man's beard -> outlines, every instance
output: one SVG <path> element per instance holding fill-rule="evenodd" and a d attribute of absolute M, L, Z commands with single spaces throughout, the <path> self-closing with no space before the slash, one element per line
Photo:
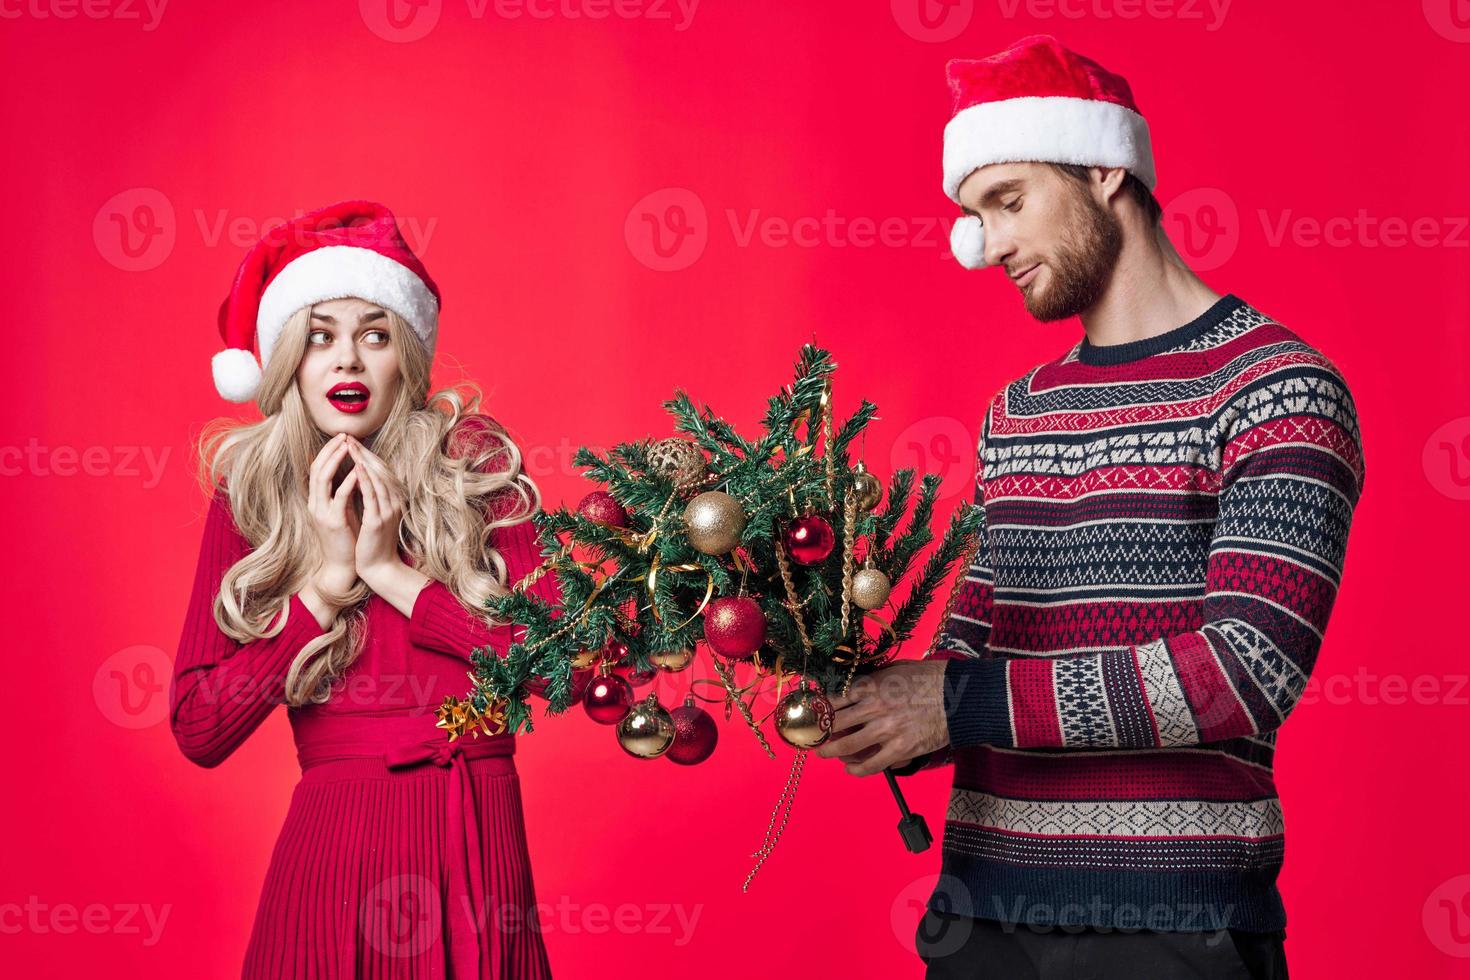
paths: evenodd
<path fill-rule="evenodd" d="M 1079 189 L 1075 196 L 1068 232 L 1047 266 L 1051 274 L 1045 291 L 1022 291 L 1027 312 L 1039 321 L 1048 322 L 1074 316 L 1091 307 L 1103 294 L 1122 248 L 1122 230 L 1117 218 L 1097 204 L 1086 192 Z"/>

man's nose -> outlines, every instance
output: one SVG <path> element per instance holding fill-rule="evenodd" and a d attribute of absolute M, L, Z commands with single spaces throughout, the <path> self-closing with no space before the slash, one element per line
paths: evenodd
<path fill-rule="evenodd" d="M 996 227 L 992 224 L 986 228 L 984 255 L 987 266 L 1004 265 L 1006 260 L 1015 253 L 1015 246 L 1009 234 Z"/>

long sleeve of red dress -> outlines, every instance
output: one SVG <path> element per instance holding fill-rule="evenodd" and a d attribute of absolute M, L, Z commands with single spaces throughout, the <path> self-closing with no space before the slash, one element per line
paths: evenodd
<path fill-rule="evenodd" d="M 185 756 L 203 767 L 215 767 L 231 754 L 284 699 L 285 677 L 290 664 L 307 643 L 325 632 L 297 594 L 290 597 L 283 627 L 274 636 L 242 643 L 223 633 L 214 621 L 212 606 L 226 571 L 250 551 L 250 545 L 234 524 L 226 491 L 216 491 L 208 512 L 192 591 L 177 652 L 170 694 L 172 732 Z"/>
<path fill-rule="evenodd" d="M 508 625 L 491 628 L 463 606 L 445 583 L 430 579 L 416 598 L 410 618 L 409 637 L 416 646 L 462 657 L 468 662 L 471 650 L 477 647 L 492 647 L 503 654 L 520 633 Z M 528 521 L 513 526 L 498 528 L 492 534 L 492 543 L 505 560 L 508 588 L 542 562 L 534 525 Z M 559 591 L 554 573 L 547 573 L 526 591 L 554 604 L 559 602 Z"/>

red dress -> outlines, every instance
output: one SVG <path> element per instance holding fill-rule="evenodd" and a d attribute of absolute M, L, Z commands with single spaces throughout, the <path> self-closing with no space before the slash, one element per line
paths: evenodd
<path fill-rule="evenodd" d="M 302 770 L 268 868 L 246 954 L 244 978 L 535 978 L 551 976 L 541 937 L 511 735 L 448 740 L 433 711 L 448 696 L 468 691 L 469 651 L 476 646 L 508 647 L 511 627 L 488 630 L 468 613 L 443 583 L 432 581 L 422 589 L 408 618 L 376 594 L 367 601 L 364 648 L 325 703 L 287 709 Z M 292 595 L 283 626 L 277 635 L 241 645 L 220 632 L 210 608 L 225 571 L 251 549 L 232 521 L 227 494 L 219 492 L 211 504 L 170 692 L 172 729 L 185 756 L 204 767 L 218 766 L 282 701 L 286 669 L 307 642 L 324 632 L 299 597 Z M 528 522 L 495 532 L 493 542 L 507 562 L 509 581 L 514 582 L 540 561 L 533 526 Z M 553 575 L 546 575 L 533 590 L 554 601 L 558 595 Z"/>

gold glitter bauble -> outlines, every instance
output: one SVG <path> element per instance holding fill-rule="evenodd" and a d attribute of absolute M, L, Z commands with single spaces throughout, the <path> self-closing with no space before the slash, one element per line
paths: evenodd
<path fill-rule="evenodd" d="M 647 700 L 636 703 L 625 717 L 617 724 L 616 733 L 618 742 L 627 753 L 637 758 L 650 759 L 660 757 L 674 741 L 675 730 L 672 717 L 658 702 L 655 696 L 651 695 Z"/>
<path fill-rule="evenodd" d="M 785 742 L 797 748 L 815 748 L 827 740 L 832 729 L 833 709 L 827 698 L 819 691 L 808 688 L 800 688 L 784 696 L 779 703 L 775 715 L 777 732 Z"/>
<path fill-rule="evenodd" d="M 883 495 L 883 487 L 878 478 L 868 471 L 860 460 L 854 468 L 854 483 L 853 487 L 856 500 L 856 505 L 861 512 L 870 512 L 881 502 Z"/>
<path fill-rule="evenodd" d="M 707 555 L 726 555 L 738 546 L 747 523 L 747 518 L 739 502 L 733 497 L 721 491 L 708 491 L 695 496 L 683 511 L 687 538 L 695 549 Z"/>
<path fill-rule="evenodd" d="M 692 664 L 694 657 L 694 650 L 690 648 L 677 650 L 656 652 L 649 655 L 650 662 L 659 670 L 670 673 L 683 671 Z"/>
<path fill-rule="evenodd" d="M 881 607 L 888 601 L 891 594 L 891 582 L 888 576 L 876 568 L 864 568 L 858 570 L 852 577 L 852 600 L 855 605 L 864 610 L 873 610 Z"/>
<path fill-rule="evenodd" d="M 707 472 L 707 460 L 702 450 L 691 441 L 674 437 L 655 442 L 650 449 L 648 459 L 653 472 L 671 480 L 677 488 L 682 490 L 691 488 L 704 480 Z"/>

